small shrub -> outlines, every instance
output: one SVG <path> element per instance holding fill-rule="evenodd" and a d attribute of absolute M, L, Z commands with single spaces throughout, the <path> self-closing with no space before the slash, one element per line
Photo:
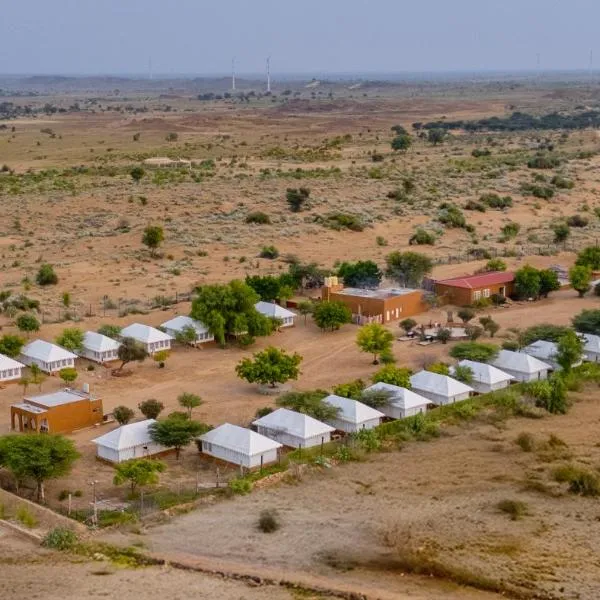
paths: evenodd
<path fill-rule="evenodd" d="M 555 175 L 551 180 L 551 184 L 560 189 L 572 189 L 574 186 L 574 182 L 571 180 L 559 175 Z"/>
<path fill-rule="evenodd" d="M 34 515 L 28 510 L 26 506 L 21 505 L 18 508 L 15 516 L 18 521 L 22 523 L 25 527 L 30 528 L 34 528 L 38 523 L 38 522 Z"/>
<path fill-rule="evenodd" d="M 327 227 L 339 231 L 343 229 L 347 229 L 351 231 L 355 231 L 359 232 L 364 230 L 365 226 L 361 219 L 357 216 L 346 213 L 333 213 L 328 215 L 324 218 L 320 217 L 316 220 L 323 223 Z"/>
<path fill-rule="evenodd" d="M 382 236 L 377 236 L 376 239 L 376 244 L 381 247 L 384 247 L 388 245 L 388 241 Z"/>
<path fill-rule="evenodd" d="M 58 284 L 58 277 L 56 274 L 52 265 L 46 263 L 41 265 L 36 276 L 36 281 L 40 286 L 53 285 Z"/>
<path fill-rule="evenodd" d="M 421 228 L 418 228 L 413 236 L 410 238 L 409 243 L 411 245 L 435 245 L 435 235 Z"/>
<path fill-rule="evenodd" d="M 504 239 L 511 239 L 517 236 L 520 230 L 520 224 L 516 222 L 511 222 L 503 226 L 501 231 Z"/>
<path fill-rule="evenodd" d="M 535 448 L 535 439 L 533 435 L 527 432 L 523 432 L 518 435 L 515 442 L 524 452 L 532 452 Z"/>
<path fill-rule="evenodd" d="M 491 208 L 500 210 L 506 208 L 512 207 L 513 201 L 510 196 L 504 196 L 502 197 L 495 193 L 490 193 L 482 195 L 479 199 L 479 202 Z"/>
<path fill-rule="evenodd" d="M 251 492 L 252 488 L 252 484 L 249 480 L 242 478 L 236 478 L 229 481 L 228 486 L 229 490 L 234 494 L 241 495 L 245 495 Z"/>
<path fill-rule="evenodd" d="M 246 216 L 245 222 L 249 224 L 271 224 L 270 216 L 263 212 L 258 211 L 250 213 Z"/>
<path fill-rule="evenodd" d="M 259 254 L 260 258 L 274 259 L 278 258 L 279 254 L 278 250 L 275 246 L 271 245 L 272 246 L 264 246 Z"/>
<path fill-rule="evenodd" d="M 48 532 L 41 543 L 44 547 L 62 551 L 72 550 L 77 543 L 77 535 L 73 530 L 62 527 L 56 527 Z"/>
<path fill-rule="evenodd" d="M 505 513 L 510 516 L 511 520 L 515 521 L 520 519 L 528 513 L 527 504 L 521 501 L 511 500 L 503 500 L 498 503 L 497 507 L 500 511 Z"/>
<path fill-rule="evenodd" d="M 560 159 L 554 156 L 545 154 L 541 154 L 536 156 L 529 160 L 527 164 L 528 168 L 533 169 L 551 169 L 556 167 L 560 165 Z"/>
<path fill-rule="evenodd" d="M 486 206 L 480 202 L 474 200 L 470 200 L 464 205 L 464 209 L 473 211 L 486 212 Z"/>
<path fill-rule="evenodd" d="M 281 526 L 277 511 L 270 509 L 266 509 L 261 511 L 258 522 L 258 529 L 264 533 L 272 533 L 278 530 Z"/>
<path fill-rule="evenodd" d="M 476 158 L 482 157 L 486 157 L 491 155 L 491 151 L 487 148 L 483 148 L 483 149 L 479 148 L 475 148 L 471 153 L 472 156 Z"/>
<path fill-rule="evenodd" d="M 568 217 L 567 221 L 567 225 L 571 227 L 586 227 L 589 223 L 588 219 L 578 214 Z"/>

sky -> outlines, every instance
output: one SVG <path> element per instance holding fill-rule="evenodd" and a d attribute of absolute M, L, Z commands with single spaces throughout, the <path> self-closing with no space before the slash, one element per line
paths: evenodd
<path fill-rule="evenodd" d="M 234 56 L 238 73 L 262 73 L 270 54 L 273 74 L 375 73 L 536 70 L 538 57 L 541 70 L 588 69 L 591 49 L 600 69 L 600 0 L 127 0 L 0 0 L 0 74 L 147 74 L 150 58 L 154 74 L 229 74 Z"/>

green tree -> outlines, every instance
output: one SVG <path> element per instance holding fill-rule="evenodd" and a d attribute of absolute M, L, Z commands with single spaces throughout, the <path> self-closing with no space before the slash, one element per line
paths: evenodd
<path fill-rule="evenodd" d="M 164 368 L 166 360 L 167 360 L 170 354 L 168 350 L 164 349 L 156 352 L 152 355 L 152 359 L 158 364 L 159 368 Z"/>
<path fill-rule="evenodd" d="M 181 416 L 174 412 L 166 418 L 151 424 L 149 430 L 152 441 L 168 448 L 174 448 L 176 455 L 176 459 L 179 460 L 181 449 L 187 446 L 195 438 L 209 430 L 209 427 L 202 423 L 191 420 L 184 414 Z"/>
<path fill-rule="evenodd" d="M 0 437 L 0 455 L 2 464 L 10 471 L 18 482 L 33 480 L 36 484 L 38 501 L 44 501 L 44 483 L 49 480 L 65 476 L 69 474 L 74 463 L 79 456 L 72 441 L 62 436 L 53 434 L 43 435 L 13 435 Z"/>
<path fill-rule="evenodd" d="M 144 230 L 142 238 L 142 243 L 149 248 L 152 257 L 156 256 L 156 251 L 160 246 L 164 240 L 164 229 L 160 226 L 156 226 L 148 225 Z"/>
<path fill-rule="evenodd" d="M 396 251 L 389 254 L 386 258 L 386 276 L 404 286 L 413 287 L 419 287 L 424 277 L 430 273 L 433 266 L 433 262 L 428 256 L 418 253 L 409 251 L 405 252 Z"/>
<path fill-rule="evenodd" d="M 109 337 L 116 340 L 119 338 L 122 328 L 120 326 L 108 324 L 104 324 L 98 328 L 97 332 L 104 336 Z"/>
<path fill-rule="evenodd" d="M 433 129 L 429 129 L 427 133 L 427 140 L 435 146 L 443 142 L 447 136 L 446 130 L 438 128 Z"/>
<path fill-rule="evenodd" d="M 132 338 L 127 337 L 122 340 L 117 352 L 117 355 L 121 363 L 119 371 L 123 369 L 124 366 L 130 362 L 135 361 L 142 362 L 149 355 L 143 345 Z"/>
<path fill-rule="evenodd" d="M 390 352 L 394 338 L 393 334 L 389 330 L 377 323 L 373 323 L 362 326 L 357 333 L 356 343 L 362 352 L 373 354 L 373 364 L 378 364 L 378 359 L 379 355 L 385 352 Z"/>
<path fill-rule="evenodd" d="M 473 370 L 469 366 L 465 365 L 456 365 L 453 372 L 452 377 L 457 380 L 462 382 L 468 385 L 472 383 L 473 379 Z"/>
<path fill-rule="evenodd" d="M 572 319 L 573 326 L 577 332 L 588 333 L 598 335 L 600 335 L 600 309 L 585 309 Z"/>
<path fill-rule="evenodd" d="M 339 412 L 338 408 L 322 401 L 328 394 L 323 390 L 316 390 L 306 392 L 289 392 L 282 395 L 276 401 L 277 406 L 305 414 L 321 421 L 327 421 L 335 418 Z"/>
<path fill-rule="evenodd" d="M 394 151 L 406 152 L 412 144 L 412 139 L 410 135 L 404 133 L 394 137 L 391 142 L 391 146 Z"/>
<path fill-rule="evenodd" d="M 359 400 L 365 387 L 365 382 L 361 379 L 357 379 L 343 384 L 339 384 L 333 388 L 333 393 L 336 395 L 357 400 Z"/>
<path fill-rule="evenodd" d="M 437 335 L 436 336 L 438 340 L 442 342 L 442 344 L 447 344 L 447 343 L 451 338 L 451 334 L 452 336 L 451 330 L 447 328 L 442 328 L 437 331 Z"/>
<path fill-rule="evenodd" d="M 282 286 L 280 278 L 271 275 L 263 276 L 254 275 L 256 276 L 246 276 L 245 283 L 254 290 L 263 301 L 272 302 L 280 298 L 280 291 Z"/>
<path fill-rule="evenodd" d="M 134 182 L 138 183 L 144 176 L 145 175 L 145 171 L 142 167 L 136 166 L 137 167 L 133 167 L 130 171 L 130 175 Z"/>
<path fill-rule="evenodd" d="M 426 367 L 426 370 L 430 372 L 439 374 L 444 375 L 449 375 L 450 372 L 449 367 L 446 363 L 442 362 L 433 362 Z"/>
<path fill-rule="evenodd" d="M 408 334 L 417 326 L 417 321 L 411 318 L 407 318 L 400 321 L 399 325 L 403 330 L 404 328 L 405 333 Z"/>
<path fill-rule="evenodd" d="M 178 396 L 178 402 L 181 407 L 186 409 L 188 417 L 191 419 L 193 409 L 201 406 L 203 402 L 202 398 L 198 395 L 188 392 L 184 392 Z"/>
<path fill-rule="evenodd" d="M 496 322 L 489 316 L 485 318 L 479 319 L 485 331 L 486 331 L 491 335 L 489 336 L 493 338 L 500 328 L 500 325 Z"/>
<path fill-rule="evenodd" d="M 76 369 L 72 367 L 65 367 L 59 371 L 59 376 L 65 384 L 70 384 L 74 382 L 77 378 L 78 374 Z"/>
<path fill-rule="evenodd" d="M 186 325 L 174 335 L 177 342 L 183 345 L 194 344 L 198 339 L 198 333 L 195 328 L 191 325 Z"/>
<path fill-rule="evenodd" d="M 581 265 L 575 265 L 569 269 L 569 280 L 572 287 L 579 293 L 579 297 L 583 297 L 589 290 L 592 276 L 592 271 L 590 267 Z"/>
<path fill-rule="evenodd" d="M 463 307 L 457 311 L 457 315 L 465 324 L 472 320 L 476 315 L 476 312 L 472 309 L 468 307 Z"/>
<path fill-rule="evenodd" d="M 576 262 L 575 264 L 579 266 L 587 266 L 594 270 L 600 269 L 600 246 L 589 246 L 580 251 L 577 256 Z"/>
<path fill-rule="evenodd" d="M 550 292 L 554 291 L 558 291 L 560 288 L 560 282 L 558 276 L 556 272 L 550 269 L 543 269 L 539 270 L 540 284 L 540 292 L 539 292 L 542 297 L 547 298 Z"/>
<path fill-rule="evenodd" d="M 352 319 L 352 314 L 350 309 L 343 303 L 339 301 L 323 301 L 314 305 L 313 318 L 318 327 L 323 330 L 335 331 L 339 329 L 343 324 L 350 323 Z"/>
<path fill-rule="evenodd" d="M 300 301 L 297 305 L 297 309 L 300 314 L 304 317 L 304 323 L 306 326 L 307 320 L 307 316 L 313 313 L 315 304 L 311 301 L 306 300 Z"/>
<path fill-rule="evenodd" d="M 83 348 L 85 334 L 80 328 L 65 328 L 62 332 L 55 340 L 57 344 L 73 352 L 81 351 Z"/>
<path fill-rule="evenodd" d="M 270 346 L 264 350 L 254 354 L 252 359 L 248 358 L 242 359 L 236 367 L 236 372 L 239 377 L 246 380 L 250 383 L 259 383 L 264 385 L 268 384 L 272 387 L 276 387 L 277 383 L 283 384 L 291 379 L 297 379 L 299 372 L 299 368 L 302 358 L 299 354 L 295 353 L 291 355 L 280 349 Z"/>
<path fill-rule="evenodd" d="M 113 484 L 117 486 L 127 482 L 130 486 L 130 491 L 133 495 L 137 488 L 159 483 L 159 473 L 164 472 L 166 465 L 160 461 L 149 459 L 141 458 L 139 459 L 132 459 L 115 465 L 115 474 L 113 478 Z"/>
<path fill-rule="evenodd" d="M 373 390 L 364 390 L 358 399 L 362 403 L 373 408 L 378 409 L 388 404 L 393 394 L 390 391 L 382 389 L 375 389 Z"/>
<path fill-rule="evenodd" d="M 40 327 L 40 323 L 38 319 L 33 315 L 28 313 L 24 313 L 19 316 L 16 320 L 16 325 L 20 331 L 25 332 L 28 337 L 30 333 L 39 331 Z"/>
<path fill-rule="evenodd" d="M 472 342 L 459 342 L 450 351 L 449 355 L 458 360 L 465 360 L 465 359 L 477 362 L 488 362 L 494 359 L 498 355 L 499 347 L 493 344 Z"/>
<path fill-rule="evenodd" d="M 502 259 L 498 258 L 489 259 L 484 268 L 484 270 L 488 272 L 506 271 L 507 267 L 506 263 Z"/>
<path fill-rule="evenodd" d="M 134 416 L 134 411 L 130 408 L 126 406 L 121 405 L 113 408 L 113 416 L 120 426 L 128 424 Z"/>
<path fill-rule="evenodd" d="M 36 276 L 36 281 L 40 286 L 53 285 L 58 284 L 58 277 L 54 270 L 53 265 L 45 263 L 41 265 Z"/>
<path fill-rule="evenodd" d="M 21 350 L 25 343 L 23 339 L 18 336 L 10 334 L 6 334 L 0 338 L 0 354 L 3 354 L 12 358 L 16 357 L 20 354 Z"/>
<path fill-rule="evenodd" d="M 482 336 L 484 332 L 483 328 L 475 325 L 467 324 L 464 328 L 466 335 L 470 341 L 475 341 Z"/>
<path fill-rule="evenodd" d="M 391 127 L 391 131 L 392 131 L 397 135 L 407 134 L 408 133 L 406 129 L 401 125 L 398 124 Z"/>
<path fill-rule="evenodd" d="M 536 299 L 540 296 L 541 283 L 539 271 L 530 265 L 526 265 L 515 272 L 515 290 L 518 297 L 522 299 L 526 299 L 531 298 Z"/>
<path fill-rule="evenodd" d="M 148 419 L 156 419 L 164 409 L 164 404 L 156 399 L 148 399 L 138 404 L 138 408 L 143 415 Z"/>
<path fill-rule="evenodd" d="M 307 202 L 310 196 L 310 189 L 303 187 L 297 188 L 288 188 L 286 192 L 286 196 L 287 202 L 293 212 L 300 212 L 304 206 Z"/>
<path fill-rule="evenodd" d="M 411 388 L 410 377 L 412 373 L 410 369 L 394 366 L 396 365 L 386 365 L 377 371 L 372 377 L 372 382 L 375 383 L 381 382 L 409 389 Z"/>
<path fill-rule="evenodd" d="M 251 337 L 269 335 L 274 330 L 271 321 L 254 308 L 260 297 L 250 286 L 239 280 L 233 280 L 229 284 L 221 285 L 209 285 L 203 286 L 197 290 L 197 294 L 192 303 L 191 317 L 205 324 L 211 333 L 220 344 L 224 345 L 227 336 L 238 336 L 242 334 L 246 334 Z"/>
<path fill-rule="evenodd" d="M 557 243 L 565 242 L 570 235 L 570 228 L 568 224 L 564 222 L 560 222 L 555 224 L 551 227 L 554 234 L 554 242 Z"/>
<path fill-rule="evenodd" d="M 574 330 L 568 330 L 558 340 L 557 345 L 556 362 L 560 365 L 563 372 L 565 373 L 569 373 L 574 365 L 581 361 L 583 355 L 584 343 Z"/>
<path fill-rule="evenodd" d="M 39 391 L 41 391 L 43 382 L 45 381 L 46 377 L 37 364 L 33 363 L 30 367 L 31 378 L 30 379 L 31 383 L 38 386 Z"/>
<path fill-rule="evenodd" d="M 354 263 L 348 262 L 343 262 L 338 268 L 337 274 L 342 278 L 346 287 L 367 288 L 376 288 L 380 285 L 383 275 L 376 263 L 370 260 L 358 261 Z"/>
<path fill-rule="evenodd" d="M 31 383 L 31 378 L 26 376 L 22 376 L 19 380 L 19 386 L 20 384 L 23 388 L 23 395 L 26 395 L 27 391 L 28 388 Z"/>

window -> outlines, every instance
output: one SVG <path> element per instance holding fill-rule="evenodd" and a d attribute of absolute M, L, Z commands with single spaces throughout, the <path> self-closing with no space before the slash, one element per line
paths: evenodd
<path fill-rule="evenodd" d="M 476 301 L 481 299 L 481 292 L 480 290 L 476 290 L 474 293 L 474 300 Z"/>
<path fill-rule="evenodd" d="M 490 296 L 490 289 L 485 289 L 484 288 L 483 293 L 484 298 L 489 298 Z"/>

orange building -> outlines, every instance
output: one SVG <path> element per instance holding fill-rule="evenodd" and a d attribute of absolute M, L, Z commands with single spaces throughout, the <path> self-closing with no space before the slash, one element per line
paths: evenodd
<path fill-rule="evenodd" d="M 373 322 L 385 323 L 409 317 L 426 311 L 428 308 L 423 298 L 423 291 L 409 288 L 382 288 L 373 290 L 356 288 L 345 288 L 335 280 L 338 278 L 329 278 L 321 291 L 321 299 L 328 301 L 338 301 L 344 303 L 352 312 L 354 321 L 358 323 Z"/>
<path fill-rule="evenodd" d="M 511 296 L 514 292 L 514 273 L 510 272 L 491 272 L 443 280 L 439 280 L 435 282 L 435 293 L 444 303 L 460 306 L 470 305 L 479 300 L 489 298 L 494 295 L 505 297 Z"/>
<path fill-rule="evenodd" d="M 81 391 L 66 388 L 57 392 L 24 398 L 22 402 L 11 406 L 11 426 L 12 430 L 23 432 L 54 433 L 67 433 L 103 422 L 103 407 L 101 398 L 95 398 L 86 390 Z"/>

